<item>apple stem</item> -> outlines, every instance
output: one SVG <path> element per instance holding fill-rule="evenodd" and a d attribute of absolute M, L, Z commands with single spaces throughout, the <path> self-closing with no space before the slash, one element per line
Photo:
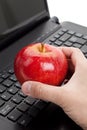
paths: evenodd
<path fill-rule="evenodd" d="M 41 45 L 41 52 L 45 52 L 44 44 L 42 42 Z"/>

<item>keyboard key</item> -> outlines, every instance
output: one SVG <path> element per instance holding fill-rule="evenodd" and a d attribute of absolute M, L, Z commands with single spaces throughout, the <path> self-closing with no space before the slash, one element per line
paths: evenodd
<path fill-rule="evenodd" d="M 13 96 L 7 92 L 5 92 L 0 96 L 3 100 L 7 101 Z"/>
<path fill-rule="evenodd" d="M 21 97 L 26 98 L 27 96 L 21 91 L 18 92 L 18 93 Z"/>
<path fill-rule="evenodd" d="M 5 88 L 1 83 L 0 86 L 0 93 L 2 93 L 6 90 L 6 86 Z"/>
<path fill-rule="evenodd" d="M 16 105 L 10 102 L 6 103 L 3 107 L 0 108 L 0 115 L 5 116 L 12 110 L 13 110 L 15 106 Z"/>
<path fill-rule="evenodd" d="M 31 107 L 29 105 L 23 102 L 16 108 L 23 112 L 25 112 Z"/>
<path fill-rule="evenodd" d="M 24 116 L 20 117 L 19 121 L 18 119 L 18 124 L 22 125 L 22 126 L 26 127 L 31 123 L 32 119 L 32 117 L 27 115 L 22 115 Z"/>
<path fill-rule="evenodd" d="M 9 79 L 15 82 L 17 81 L 17 79 L 14 73 Z"/>
<path fill-rule="evenodd" d="M 15 95 L 12 99 L 13 102 L 17 104 L 21 103 L 23 99 L 23 98 L 18 95 Z"/>
<path fill-rule="evenodd" d="M 16 109 L 14 110 L 8 115 L 8 119 L 10 119 L 10 120 L 15 122 L 16 121 L 22 116 L 22 113 Z"/>
<path fill-rule="evenodd" d="M 9 68 L 8 73 L 13 74 L 14 73 L 14 69 L 12 69 L 14 68 L 10 69 Z"/>
<path fill-rule="evenodd" d="M 58 39 L 63 42 L 64 42 L 70 38 L 72 36 L 70 35 L 65 33 L 65 34 Z"/>
<path fill-rule="evenodd" d="M 1 99 L 0 100 L 0 107 L 4 105 L 5 102 Z"/>
<path fill-rule="evenodd" d="M 19 82 L 17 82 L 13 85 L 15 86 L 20 89 L 21 89 L 21 86 Z"/>
<path fill-rule="evenodd" d="M 2 72 L 0 72 L 0 78 L 2 76 Z"/>
<path fill-rule="evenodd" d="M 72 47 L 80 48 L 81 46 L 81 44 L 77 43 L 76 43 L 72 45 L 74 46 Z"/>
<path fill-rule="evenodd" d="M 13 86 L 12 87 L 8 89 L 8 92 L 14 95 L 15 94 L 17 93 L 19 89 Z"/>
<path fill-rule="evenodd" d="M 13 83 L 11 80 L 8 79 L 4 81 L 3 84 L 4 85 L 9 88 L 9 86 L 10 88 Z"/>
<path fill-rule="evenodd" d="M 63 43 L 60 41 L 58 40 L 54 42 L 54 45 L 61 46 Z"/>
<path fill-rule="evenodd" d="M 51 44 L 54 45 L 55 47 L 59 47 L 58 46 L 57 44 Z"/>
<path fill-rule="evenodd" d="M 81 50 L 83 53 L 87 53 L 87 45 L 83 45 L 85 46 L 82 46 Z"/>
<path fill-rule="evenodd" d="M 57 34 L 53 36 L 56 38 L 57 39 L 61 36 Z"/>
<path fill-rule="evenodd" d="M 83 45 L 87 42 L 84 40 L 85 39 L 79 38 L 77 39 L 77 43 L 78 43 L 82 45 Z"/>
<path fill-rule="evenodd" d="M 69 47 L 73 46 L 72 45 L 72 43 L 68 41 L 67 41 L 63 44 Z"/>
<path fill-rule="evenodd" d="M 55 42 L 56 38 L 54 37 L 52 38 L 48 41 Z"/>
<path fill-rule="evenodd" d="M 64 28 L 62 28 L 62 30 L 63 32 L 67 32 L 68 30 Z"/>
<path fill-rule="evenodd" d="M 85 35 L 84 37 L 83 35 L 83 39 L 87 40 L 87 35 Z"/>
<path fill-rule="evenodd" d="M 67 32 L 67 33 L 71 35 L 72 35 L 76 32 L 70 30 Z"/>
<path fill-rule="evenodd" d="M 47 41 L 45 43 L 52 45 L 51 44 L 53 43 L 51 41 Z"/>
<path fill-rule="evenodd" d="M 28 110 L 28 114 L 32 116 L 32 117 L 36 117 L 40 112 L 41 111 L 37 108 L 33 106 L 33 107 Z"/>
<path fill-rule="evenodd" d="M 1 79 L 0 77 L 0 84 L 3 80 L 2 77 Z"/>
<path fill-rule="evenodd" d="M 78 39 L 74 36 L 70 38 L 69 41 L 73 43 L 75 43 L 77 40 Z"/>
<path fill-rule="evenodd" d="M 27 97 L 25 100 L 26 103 L 30 105 L 33 105 L 35 103 L 36 99 L 31 97 Z"/>
<path fill-rule="evenodd" d="M 47 105 L 47 103 L 43 101 L 37 101 L 39 102 L 35 103 L 35 107 L 36 107 L 41 110 L 45 108 Z"/>
<path fill-rule="evenodd" d="M 75 33 L 75 37 L 76 36 L 80 38 L 83 36 L 81 33 Z"/>
<path fill-rule="evenodd" d="M 63 32 L 62 30 L 58 32 L 59 35 L 63 35 L 64 34 L 64 30 Z"/>
<path fill-rule="evenodd" d="M 5 79 L 9 77 L 9 74 L 5 72 L 6 73 L 2 74 L 2 78 Z"/>
<path fill-rule="evenodd" d="M 84 39 L 73 36 L 74 37 L 72 37 L 68 40 L 73 43 L 78 43 L 82 45 L 85 44 L 86 41 Z"/>

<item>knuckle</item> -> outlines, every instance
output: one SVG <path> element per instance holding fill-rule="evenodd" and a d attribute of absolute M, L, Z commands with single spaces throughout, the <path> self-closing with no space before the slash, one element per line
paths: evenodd
<path fill-rule="evenodd" d="M 80 49 L 79 48 L 75 48 L 76 51 L 80 52 Z"/>
<path fill-rule="evenodd" d="M 78 53 L 81 53 L 81 50 L 78 48 L 74 48 L 73 46 L 74 50 Z"/>
<path fill-rule="evenodd" d="M 74 50 L 72 51 L 80 52 L 82 51 L 78 48 L 72 47 L 70 48 Z"/>
<path fill-rule="evenodd" d="M 78 48 L 76 48 L 77 53 L 80 53 L 78 54 L 83 55 L 82 51 Z"/>

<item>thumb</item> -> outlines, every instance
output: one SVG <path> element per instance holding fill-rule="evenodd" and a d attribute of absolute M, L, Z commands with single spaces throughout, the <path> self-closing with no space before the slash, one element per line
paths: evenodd
<path fill-rule="evenodd" d="M 45 84 L 38 82 L 30 81 L 25 82 L 22 86 L 22 91 L 27 95 L 31 96 L 35 98 L 37 98 L 48 101 L 55 103 L 58 105 L 60 105 L 61 106 L 64 102 L 65 104 L 65 97 L 68 97 L 65 95 L 67 95 L 65 91 L 66 91 L 65 87 L 63 86 L 64 87 L 53 86 Z"/>

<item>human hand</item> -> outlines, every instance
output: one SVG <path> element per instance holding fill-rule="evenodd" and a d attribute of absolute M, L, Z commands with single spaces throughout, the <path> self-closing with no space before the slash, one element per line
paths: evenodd
<path fill-rule="evenodd" d="M 73 73 L 71 77 L 68 82 L 61 87 L 55 86 L 53 86 L 37 82 L 32 81 L 28 81 L 23 84 L 22 87 L 23 92 L 27 95 L 34 96 L 32 97 L 38 98 L 43 100 L 47 100 L 52 102 L 58 105 L 63 108 L 63 109 L 68 116 L 85 130 L 87 130 L 87 60 L 84 56 L 80 50 L 72 47 L 68 48 L 69 47 L 65 47 L 61 48 L 64 53 L 69 61 L 69 67 L 70 71 L 73 71 Z"/>

